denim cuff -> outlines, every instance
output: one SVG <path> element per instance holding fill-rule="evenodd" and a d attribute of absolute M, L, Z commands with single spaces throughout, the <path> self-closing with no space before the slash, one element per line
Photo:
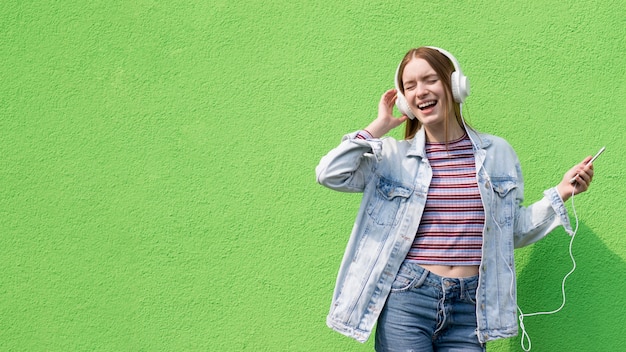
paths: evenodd
<path fill-rule="evenodd" d="M 544 194 L 549 200 L 552 207 L 556 214 L 559 218 L 565 230 L 570 236 L 575 235 L 571 225 L 567 209 L 565 205 L 556 188 L 556 186 L 545 191 Z"/>
<path fill-rule="evenodd" d="M 378 138 L 371 138 L 363 139 L 362 131 L 358 131 L 351 133 L 344 136 L 343 141 L 348 140 L 361 146 L 366 146 L 370 148 L 375 157 L 377 161 L 381 161 L 382 140 Z M 369 133 L 366 134 L 369 135 Z"/>

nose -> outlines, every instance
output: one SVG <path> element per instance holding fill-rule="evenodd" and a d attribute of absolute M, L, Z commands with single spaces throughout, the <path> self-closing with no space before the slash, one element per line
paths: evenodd
<path fill-rule="evenodd" d="M 418 83 L 416 92 L 418 98 L 422 98 L 426 96 L 429 92 L 428 88 L 427 88 L 426 84 L 420 83 Z"/>

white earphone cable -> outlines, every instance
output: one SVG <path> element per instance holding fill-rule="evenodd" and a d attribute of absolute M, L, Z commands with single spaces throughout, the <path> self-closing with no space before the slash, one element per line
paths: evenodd
<path fill-rule="evenodd" d="M 517 309 L 519 312 L 519 325 L 522 331 L 521 342 L 520 341 L 522 349 L 526 352 L 530 352 L 532 347 L 531 339 L 524 325 L 524 318 L 541 315 L 549 315 L 557 313 L 564 308 L 566 301 L 565 285 L 568 278 L 576 269 L 577 265 L 573 253 L 573 243 L 579 227 L 579 219 L 575 208 L 574 199 L 576 189 L 576 185 L 574 182 L 571 197 L 571 204 L 572 210 L 575 220 L 575 226 L 571 235 L 568 249 L 572 264 L 572 268 L 564 277 L 561 284 L 562 302 L 560 306 L 556 309 L 551 311 L 539 312 L 525 314 L 517 304 Z M 501 259 L 507 266 L 511 273 L 512 278 L 510 288 L 510 296 L 512 301 L 517 302 L 513 294 L 515 287 L 515 273 L 513 267 L 509 265 L 501 250 L 500 252 Z M 463 112 L 464 104 L 460 104 L 461 115 L 464 127 L 467 131 L 468 128 L 466 124 Z M 493 213 L 491 215 L 494 222 L 502 235 L 503 231 Z M 490 191 L 494 192 L 492 186 Z M 465 106 L 465 110 L 467 110 L 467 106 Z M 488 176 L 487 179 L 491 181 Z M 492 201 L 495 199 L 493 196 Z"/>
<path fill-rule="evenodd" d="M 575 219 L 575 227 L 571 236 L 569 247 L 569 254 L 573 265 L 571 270 L 563 277 L 561 288 L 562 292 L 562 303 L 559 308 L 552 311 L 531 313 L 527 314 L 522 312 L 521 308 L 517 307 L 520 314 L 519 317 L 519 324 L 522 331 L 521 346 L 524 351 L 529 352 L 532 347 L 531 339 L 525 328 L 523 321 L 525 317 L 529 317 L 541 315 L 550 315 L 558 312 L 565 306 L 566 300 L 565 285 L 567 278 L 576 270 L 576 262 L 572 250 L 573 242 L 579 227 L 579 222 L 574 203 L 574 198 L 576 187 L 575 183 L 574 186 L 571 197 L 572 209 Z"/>

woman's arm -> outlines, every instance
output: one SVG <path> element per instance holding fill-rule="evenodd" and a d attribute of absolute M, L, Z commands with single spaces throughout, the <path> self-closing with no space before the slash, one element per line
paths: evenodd
<path fill-rule="evenodd" d="M 382 142 L 379 138 L 406 121 L 408 116 L 394 117 L 392 113 L 397 96 L 395 89 L 391 89 L 383 93 L 379 102 L 377 118 L 364 129 L 365 133 L 356 132 L 344 136 L 341 144 L 323 157 L 316 168 L 317 182 L 332 189 L 347 192 L 362 192 L 374 171 L 376 162 L 380 156 Z"/>
<path fill-rule="evenodd" d="M 543 238 L 555 228 L 562 225 L 569 234 L 573 234 L 573 232 L 564 202 L 568 200 L 573 194 L 578 194 L 586 191 L 591 183 L 593 176 L 593 165 L 587 163 L 591 160 L 591 156 L 589 156 L 566 172 L 563 177 L 562 181 L 555 187 L 545 191 L 543 199 L 533 204 L 527 208 L 519 205 L 516 218 L 515 241 L 515 247 L 518 248 L 531 244 Z M 576 176 L 576 182 L 572 183 L 569 181 Z"/>
<path fill-rule="evenodd" d="M 378 138 L 369 140 L 358 138 L 360 132 L 354 132 L 343 137 L 341 144 L 332 150 L 320 160 L 320 162 L 316 168 L 316 175 L 318 183 L 334 190 L 346 192 L 362 192 L 375 168 L 376 157 L 381 149 L 381 142 Z"/>

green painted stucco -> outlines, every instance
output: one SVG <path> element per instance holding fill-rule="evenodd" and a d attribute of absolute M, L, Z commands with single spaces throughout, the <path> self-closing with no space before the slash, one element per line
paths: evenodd
<path fill-rule="evenodd" d="M 517 149 L 525 174 L 527 202 L 539 199 L 542 190 L 556 184 L 566 169 L 605 144 L 608 150 L 596 164 L 596 178 L 589 192 L 575 199 L 581 225 L 573 247 L 579 269 L 567 281 L 568 304 L 558 315 L 526 319 L 534 351 L 619 351 L 626 345 L 624 311 L 626 304 L 624 224 L 626 100 L 626 8 L 622 1 L 507 1 L 495 0 L 408 2 L 386 1 L 93 1 L 5 1 L 0 12 L 0 351 L 372 351 L 372 341 L 362 345 L 331 331 L 324 325 L 336 273 L 359 202 L 359 195 L 339 194 L 315 184 L 314 168 L 320 157 L 337 144 L 343 134 L 363 127 L 374 117 L 380 93 L 391 87 L 397 62 L 411 46 L 438 45 L 455 53 L 473 86 L 466 112 L 475 128 L 504 137 Z M 560 304 L 560 280 L 572 266 L 567 253 L 568 237 L 560 228 L 542 242 L 518 251 L 519 301 L 525 312 L 556 309 Z M 520 351 L 519 338 L 489 344 L 489 351 Z"/>

